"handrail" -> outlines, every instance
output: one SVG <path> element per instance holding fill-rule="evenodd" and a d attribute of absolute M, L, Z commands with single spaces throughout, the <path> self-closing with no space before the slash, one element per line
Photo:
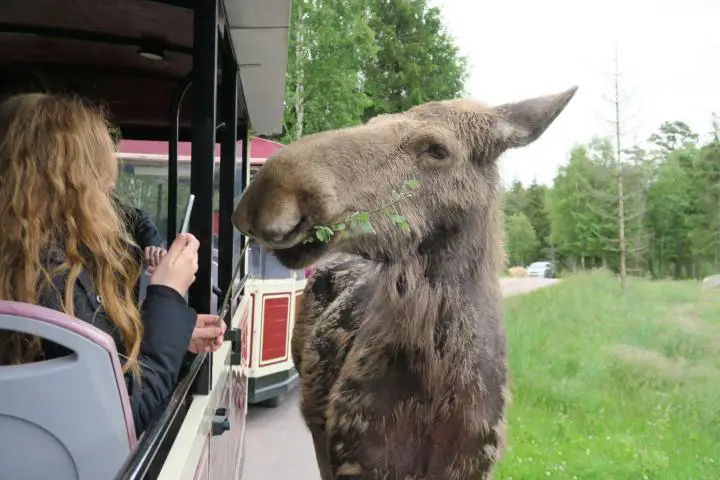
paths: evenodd
<path fill-rule="evenodd" d="M 156 455 L 160 445 L 165 438 L 178 413 L 181 409 L 194 381 L 198 374 L 207 356 L 207 352 L 201 352 L 195 357 L 186 376 L 179 382 L 172 394 L 168 405 L 160 415 L 151 421 L 132 454 L 126 460 L 114 480 L 139 480 L 143 479 Z"/>

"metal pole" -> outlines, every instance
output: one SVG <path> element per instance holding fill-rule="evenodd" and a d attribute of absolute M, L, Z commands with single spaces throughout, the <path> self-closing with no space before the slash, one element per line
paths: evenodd
<path fill-rule="evenodd" d="M 171 128 L 170 133 L 168 153 L 168 219 L 166 237 L 168 245 L 173 241 L 177 232 L 177 199 L 178 177 L 178 154 L 179 132 L 179 114 L 183 99 L 192 82 L 193 72 L 189 72 L 181 81 L 175 93 L 171 107 L 170 118 L 170 124 Z"/>
<path fill-rule="evenodd" d="M 157 227 L 161 227 L 162 215 L 162 207 L 163 187 L 163 183 L 158 181 L 157 187 L 156 212 L 156 219 L 155 219 Z M 167 238 L 167 234 L 164 236 Z"/>
<path fill-rule="evenodd" d="M 198 269 L 195 282 L 190 286 L 188 299 L 190 306 L 200 313 L 211 311 L 212 286 L 212 240 L 214 155 L 216 132 L 217 70 L 218 20 L 219 0 L 203 0 L 195 2 L 194 19 L 193 58 L 193 108 L 190 191 L 196 198 L 190 221 L 190 232 L 197 237 L 200 243 L 198 254 Z M 208 355 L 193 387 L 193 394 L 207 395 L 210 391 L 212 374 L 212 355 Z"/>
<path fill-rule="evenodd" d="M 243 122 L 240 133 L 241 137 L 241 165 L 242 165 L 240 181 L 241 187 L 241 194 L 247 188 L 249 181 L 250 164 L 249 153 L 249 146 L 251 141 L 250 130 L 247 123 Z M 240 251 L 242 252 L 245 248 L 247 241 L 248 241 L 246 235 L 241 235 L 240 242 Z M 240 276 L 243 277 L 247 274 L 247 254 L 245 258 Z"/>

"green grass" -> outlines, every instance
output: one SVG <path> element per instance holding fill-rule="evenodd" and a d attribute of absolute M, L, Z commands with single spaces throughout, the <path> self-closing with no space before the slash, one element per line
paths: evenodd
<path fill-rule="evenodd" d="M 629 280 L 627 298 L 620 297 L 618 280 L 600 271 L 565 279 L 560 285 L 511 298 L 505 303 L 513 398 L 510 410 L 508 447 L 495 475 L 495 479 L 532 480 L 536 479 L 689 480 L 720 479 L 720 293 L 702 292 L 698 282 Z"/>

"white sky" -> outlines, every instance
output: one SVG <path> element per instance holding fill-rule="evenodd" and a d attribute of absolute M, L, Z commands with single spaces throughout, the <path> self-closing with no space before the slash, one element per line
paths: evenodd
<path fill-rule="evenodd" d="M 535 177 L 539 182 L 550 184 L 559 166 L 567 161 L 568 153 L 575 143 L 587 141 L 593 134 L 612 134 L 613 106 L 603 96 L 611 97 L 614 48 L 618 44 L 622 86 L 628 99 L 624 114 L 627 120 L 625 141 L 628 145 L 647 138 L 664 120 L 683 120 L 702 136 L 710 131 L 711 113 L 720 109 L 720 0 L 507 0 L 489 1 L 467 0 L 430 0 L 442 9 L 445 26 L 469 61 L 470 75 L 465 87 L 472 97 L 494 104 L 561 91 L 575 84 L 579 85 L 578 92 L 565 111 L 536 143 L 522 149 L 506 153 L 500 164 L 505 184 L 517 178 L 527 185 Z"/>

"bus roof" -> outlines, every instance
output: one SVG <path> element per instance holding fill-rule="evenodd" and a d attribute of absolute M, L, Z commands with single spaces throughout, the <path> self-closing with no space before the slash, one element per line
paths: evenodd
<path fill-rule="evenodd" d="M 160 141 L 126 140 L 121 140 L 119 146 L 118 157 L 134 164 L 147 164 L 166 163 L 168 159 L 168 143 Z M 262 138 L 252 137 L 250 144 L 249 154 L 252 165 L 261 165 L 284 146 L 283 144 Z M 178 163 L 189 163 L 191 156 L 191 142 L 178 142 Z M 218 162 L 220 157 L 220 144 L 215 146 L 215 161 Z"/>
<path fill-rule="evenodd" d="M 122 129 L 124 138 L 163 140 L 170 138 L 170 106 L 177 91 L 193 67 L 194 0 L 1 0 L 0 5 L 0 93 L 15 92 L 30 85 L 52 91 L 70 91 L 106 105 L 112 121 Z M 290 11 L 290 0 L 221 0 L 219 11 L 219 37 L 228 37 L 238 63 L 241 87 L 238 96 L 237 118 L 250 122 L 253 132 L 264 134 L 278 133 L 282 130 Z M 190 139 L 192 85 L 180 113 L 180 139 Z"/>

